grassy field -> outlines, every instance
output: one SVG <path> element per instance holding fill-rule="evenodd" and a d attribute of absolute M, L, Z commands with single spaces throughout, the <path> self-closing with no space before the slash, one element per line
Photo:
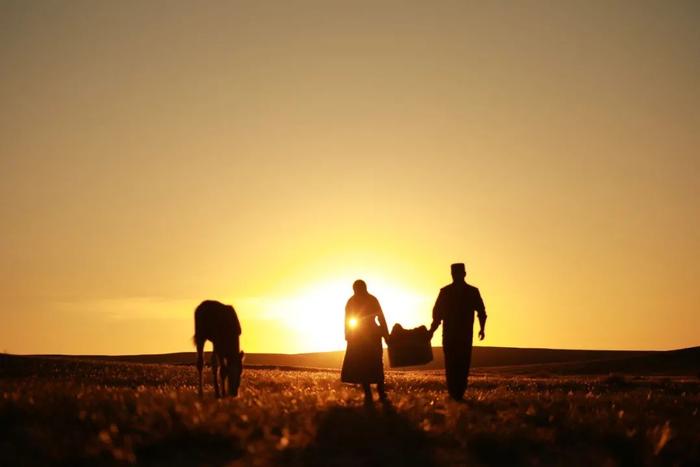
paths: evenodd
<path fill-rule="evenodd" d="M 247 465 L 282 464 L 332 466 L 383 465 L 700 465 L 700 382 L 697 378 L 571 377 L 474 375 L 471 379 L 466 403 L 460 404 L 446 400 L 441 374 L 429 372 L 387 372 L 391 405 L 363 408 L 361 393 L 356 387 L 340 384 L 338 372 L 246 369 L 239 398 L 215 400 L 210 385 L 204 399 L 196 397 L 196 371 L 190 366 L 153 365 L 1 356 L 0 361 L 0 465 Z"/>

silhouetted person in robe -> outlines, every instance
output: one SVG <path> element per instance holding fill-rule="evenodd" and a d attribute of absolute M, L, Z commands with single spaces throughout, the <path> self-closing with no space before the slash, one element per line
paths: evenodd
<path fill-rule="evenodd" d="M 453 282 L 441 289 L 433 310 L 433 319 L 430 330 L 430 338 L 442 322 L 443 326 L 443 348 L 445 360 L 445 367 L 448 392 L 453 399 L 458 401 L 462 400 L 467 387 L 467 383 L 471 360 L 473 334 L 474 312 L 477 313 L 480 325 L 479 340 L 485 339 L 485 325 L 487 317 L 483 301 L 477 288 L 465 283 L 466 272 L 464 263 L 451 264 L 451 271 Z"/>
<path fill-rule="evenodd" d="M 360 279 L 353 283 L 354 295 L 348 300 L 345 310 L 345 337 L 347 344 L 341 375 L 341 381 L 348 383 L 362 384 L 365 395 L 365 403 L 372 403 L 372 397 L 370 384 L 376 384 L 380 400 L 387 401 L 384 385 L 382 338 L 387 339 L 389 334 L 388 329 L 383 312 L 377 298 L 368 293 L 366 283 Z"/>

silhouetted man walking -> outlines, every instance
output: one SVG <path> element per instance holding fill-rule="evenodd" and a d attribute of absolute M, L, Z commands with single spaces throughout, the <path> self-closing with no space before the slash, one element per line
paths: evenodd
<path fill-rule="evenodd" d="M 474 312 L 477 312 L 480 324 L 479 339 L 483 340 L 485 336 L 485 325 L 487 317 L 483 301 L 477 288 L 465 283 L 466 272 L 464 263 L 451 264 L 451 271 L 453 282 L 441 289 L 433 310 L 433 319 L 430 330 L 430 338 L 443 321 L 443 348 L 445 359 L 446 380 L 449 394 L 455 400 L 461 400 L 467 387 L 467 380 L 470 367 L 472 348 Z"/>

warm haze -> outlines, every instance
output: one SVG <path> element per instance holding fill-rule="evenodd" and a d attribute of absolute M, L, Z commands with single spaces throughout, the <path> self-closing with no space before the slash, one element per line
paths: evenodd
<path fill-rule="evenodd" d="M 467 281 L 479 286 L 489 314 L 486 344 L 502 346 L 628 349 L 668 349 L 698 345 L 700 288 L 700 5 L 697 1 L 519 2 L 513 5 L 469 2 L 209 2 L 141 1 L 99 2 L 78 1 L 34 2 L 2 0 L 0 12 L 0 351 L 19 353 L 127 354 L 192 350 L 193 309 L 207 297 L 235 305 L 243 326 L 242 347 L 249 352 L 298 352 L 343 349 L 343 308 L 355 279 L 363 278 L 382 304 L 389 324 L 427 325 L 439 288 L 449 282 L 449 264 L 461 260 L 467 264 Z"/>

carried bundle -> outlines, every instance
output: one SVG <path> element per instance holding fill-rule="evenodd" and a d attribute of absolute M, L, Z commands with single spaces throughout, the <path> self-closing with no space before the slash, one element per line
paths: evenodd
<path fill-rule="evenodd" d="M 421 326 L 413 329 L 405 329 L 399 324 L 394 324 L 388 340 L 388 350 L 390 365 L 392 367 L 399 367 L 421 365 L 431 362 L 433 358 L 429 332 L 425 326 Z"/>

